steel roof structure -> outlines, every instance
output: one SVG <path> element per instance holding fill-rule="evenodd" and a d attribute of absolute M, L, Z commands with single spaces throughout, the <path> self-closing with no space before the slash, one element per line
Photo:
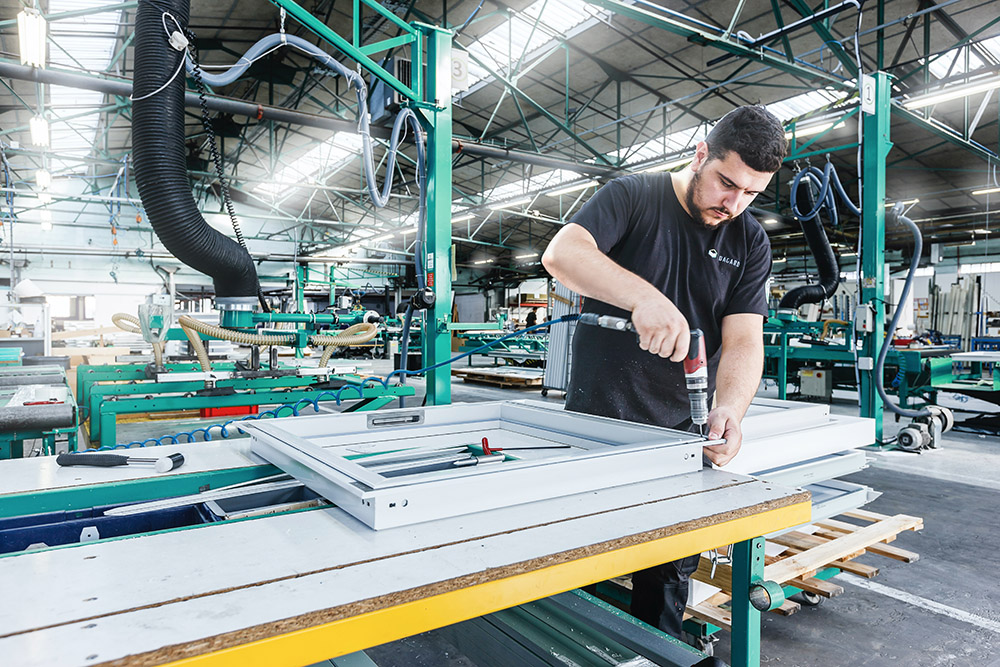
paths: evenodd
<path fill-rule="evenodd" d="M 988 256 L 999 194 L 973 194 L 996 186 L 1000 68 L 1000 16 L 991 0 L 895 0 L 811 5 L 802 0 L 675 2 L 640 0 L 399 0 L 380 3 L 402 19 L 448 27 L 467 78 L 454 92 L 453 233 L 457 262 L 485 282 L 521 280 L 540 271 L 536 255 L 600 184 L 617 175 L 647 169 L 676 169 L 714 121 L 738 104 L 765 103 L 792 131 L 792 157 L 754 205 L 778 255 L 804 256 L 804 241 L 788 209 L 788 184 L 796 167 L 834 160 L 850 193 L 857 198 L 858 72 L 887 71 L 894 79 L 892 150 L 886 170 L 891 201 L 905 201 L 928 241 L 958 248 L 950 252 Z M 155 242 L 128 174 L 131 132 L 129 95 L 100 89 L 109 80 L 128 83 L 133 72 L 132 35 L 137 2 L 110 3 L 105 0 L 47 0 L 38 7 L 48 20 L 48 61 L 45 70 L 20 66 L 16 17 L 24 3 L 4 1 L 0 31 L 0 135 L 9 167 L 3 236 L 5 262 L 33 255 L 86 254 L 121 263 L 147 263 L 163 249 Z M 371 265 L 408 261 L 417 206 L 412 143 L 404 148 L 390 205 L 374 209 L 362 177 L 356 124 L 358 103 L 343 81 L 298 51 L 283 47 L 254 62 L 244 78 L 209 95 L 245 102 L 238 112 L 211 110 L 211 122 L 225 157 L 225 169 L 250 248 L 262 261 L 284 262 L 308 256 Z M 234 64 L 254 41 L 281 28 L 280 10 L 264 0 L 192 1 L 190 25 L 205 69 Z M 190 106 L 187 121 L 188 162 L 195 196 L 213 227 L 228 228 L 199 110 Z M 315 0 L 303 6 L 342 35 L 351 30 L 352 1 Z M 371 11 L 365 15 L 363 41 L 394 38 L 399 28 Z M 858 221 L 847 215 L 829 235 L 846 250 L 856 243 Z M 46 117 L 51 134 L 48 148 L 32 145 L 31 119 Z M 959 96 L 928 107 L 917 102 L 934 91 L 958 92 Z M 317 43 L 315 36 L 289 18 L 284 29 Z M 889 230 L 888 248 L 906 246 L 905 234 Z M 385 137 L 392 120 L 376 116 L 377 135 Z M 51 187 L 39 186 L 37 170 L 51 173 Z M 54 229 L 40 231 L 48 218 Z"/>

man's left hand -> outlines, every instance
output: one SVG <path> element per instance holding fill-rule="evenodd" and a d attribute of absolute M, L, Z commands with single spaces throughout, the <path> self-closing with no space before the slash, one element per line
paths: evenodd
<path fill-rule="evenodd" d="M 739 451 L 742 443 L 742 434 L 740 420 L 734 411 L 725 407 L 718 407 L 709 413 L 707 422 L 709 439 L 716 439 L 725 438 L 726 443 L 718 445 L 704 447 L 704 453 L 711 462 L 720 467 L 725 465 L 735 457 Z"/>

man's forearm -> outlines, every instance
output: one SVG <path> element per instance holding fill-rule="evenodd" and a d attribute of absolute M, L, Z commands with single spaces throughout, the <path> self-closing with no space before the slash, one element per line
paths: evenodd
<path fill-rule="evenodd" d="M 739 420 L 743 417 L 758 389 L 763 370 L 763 338 L 759 340 L 745 340 L 734 346 L 723 346 L 716 377 L 716 407 L 725 407 L 731 409 Z"/>
<path fill-rule="evenodd" d="M 588 232 L 574 233 L 573 228 L 566 228 L 552 242 L 543 256 L 543 263 L 550 274 L 571 290 L 586 297 L 593 298 L 631 312 L 639 300 L 652 292 L 659 293 L 651 284 L 634 273 L 623 268 L 604 254 L 588 236 Z"/>

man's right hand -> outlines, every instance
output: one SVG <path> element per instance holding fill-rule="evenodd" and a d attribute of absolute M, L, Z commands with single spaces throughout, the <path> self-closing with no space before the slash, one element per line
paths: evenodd
<path fill-rule="evenodd" d="M 687 355 L 690 343 L 690 331 L 688 323 L 683 315 L 671 301 L 661 293 L 657 291 L 637 300 L 632 310 L 631 321 L 639 337 L 641 349 L 676 362 L 682 362 Z"/>

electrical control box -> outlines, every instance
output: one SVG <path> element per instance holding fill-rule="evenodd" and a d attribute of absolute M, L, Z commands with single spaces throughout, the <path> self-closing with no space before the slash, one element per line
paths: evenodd
<path fill-rule="evenodd" d="M 833 378 L 833 374 L 832 370 L 824 369 L 800 369 L 799 374 L 800 395 L 818 398 L 828 401 L 832 400 Z"/>

